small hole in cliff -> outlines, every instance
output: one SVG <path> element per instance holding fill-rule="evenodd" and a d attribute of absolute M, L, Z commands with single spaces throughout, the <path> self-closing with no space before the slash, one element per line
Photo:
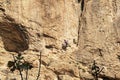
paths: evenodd
<path fill-rule="evenodd" d="M 46 45 L 45 47 L 49 49 L 55 48 L 54 47 L 54 45 Z"/>
<path fill-rule="evenodd" d="M 120 41 L 115 42 L 119 44 L 120 44 Z"/>
<path fill-rule="evenodd" d="M 40 33 L 36 33 L 37 37 L 40 37 Z"/>
<path fill-rule="evenodd" d="M 27 30 L 24 28 L 26 27 L 20 24 L 14 23 L 5 22 L 1 22 L 0 25 L 0 35 L 2 38 L 2 40 L 4 44 L 4 48 L 8 51 L 13 52 L 17 52 L 27 50 L 29 47 L 29 39 Z"/>
<path fill-rule="evenodd" d="M 5 12 L 5 9 L 1 8 L 0 9 L 1 11 Z"/>

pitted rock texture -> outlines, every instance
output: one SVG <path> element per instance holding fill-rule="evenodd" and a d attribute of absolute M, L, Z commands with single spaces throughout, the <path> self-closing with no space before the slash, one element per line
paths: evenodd
<path fill-rule="evenodd" d="M 94 59 L 100 68 L 104 68 L 100 74 L 98 79 L 107 80 L 120 80 L 120 68 L 119 70 L 120 64 L 120 36 L 119 24 L 120 12 L 120 0 L 0 0 L 0 80 L 21 80 L 19 73 L 17 70 L 13 73 L 8 69 L 7 64 L 8 61 L 13 60 L 12 54 L 18 55 L 16 53 L 21 52 L 25 59 L 31 63 L 32 63 L 33 67 L 29 72 L 29 75 L 28 79 L 35 80 L 37 75 L 39 63 L 38 56 L 40 50 L 42 52 L 42 56 L 41 73 L 39 80 L 94 80 L 94 75 L 93 77 L 91 73 L 91 69 Z M 23 72 L 24 76 L 26 74 Z"/>

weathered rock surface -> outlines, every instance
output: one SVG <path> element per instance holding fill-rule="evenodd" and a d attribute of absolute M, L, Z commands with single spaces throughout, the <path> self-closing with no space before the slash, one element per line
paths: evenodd
<path fill-rule="evenodd" d="M 105 80 L 120 80 L 120 60 L 119 62 L 120 56 L 120 32 L 119 28 L 120 12 L 120 0 L 0 0 L 0 80 L 20 80 L 20 76 L 17 70 L 13 73 L 8 69 L 7 65 L 8 61 L 13 60 L 12 54 L 17 54 L 17 52 L 21 52 L 26 60 L 33 64 L 33 68 L 29 71 L 29 75 L 28 79 L 35 80 L 37 75 L 39 63 L 38 56 L 40 50 L 42 53 L 42 60 L 40 80 L 93 80 L 93 77 L 91 73 L 91 69 L 94 59 L 100 68 L 104 68 L 100 74 L 98 78 Z"/>

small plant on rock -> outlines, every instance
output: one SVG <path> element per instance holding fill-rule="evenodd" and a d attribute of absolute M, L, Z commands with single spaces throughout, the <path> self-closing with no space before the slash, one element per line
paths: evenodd
<path fill-rule="evenodd" d="M 17 53 L 19 54 L 17 56 L 13 55 L 13 59 L 15 60 L 11 61 L 8 61 L 7 67 L 8 66 L 10 70 L 10 71 L 15 72 L 13 71 L 18 70 L 20 74 L 21 78 L 21 80 L 24 80 L 22 72 L 25 71 L 26 74 L 25 79 L 26 80 L 28 80 L 28 70 L 32 69 L 33 68 L 32 64 L 27 61 L 24 60 L 24 58 L 21 53 Z M 39 57 L 40 55 L 39 60 L 39 67 L 38 74 L 36 80 L 38 80 L 40 76 L 41 62 L 41 51 L 40 53 Z"/>
<path fill-rule="evenodd" d="M 24 57 L 20 54 L 22 53 L 18 53 L 18 55 L 16 56 L 13 55 L 13 57 L 14 61 L 9 61 L 7 65 L 10 69 L 10 71 L 15 72 L 13 71 L 18 70 L 20 74 L 21 78 L 21 80 L 23 80 L 23 78 L 22 71 L 25 70 L 26 72 L 26 80 L 27 80 L 28 72 L 29 68 L 30 69 L 34 67 L 31 65 L 32 64 L 24 60 Z"/>
<path fill-rule="evenodd" d="M 98 67 L 95 61 L 94 59 L 94 61 L 91 69 L 92 71 L 92 75 L 94 76 L 95 80 L 98 80 L 100 74 L 104 68 L 100 69 L 99 65 Z"/>

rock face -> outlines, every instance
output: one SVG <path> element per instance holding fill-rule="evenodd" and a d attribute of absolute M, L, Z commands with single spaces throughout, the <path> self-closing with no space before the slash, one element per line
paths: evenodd
<path fill-rule="evenodd" d="M 103 68 L 98 77 L 103 80 L 120 80 L 120 61 L 119 63 L 120 57 L 120 39 L 119 21 L 120 13 L 119 15 L 120 9 L 120 0 L 0 0 L 0 80 L 21 80 L 20 76 L 17 70 L 13 73 L 8 69 L 7 65 L 8 61 L 13 60 L 12 55 L 21 52 L 25 59 L 31 63 L 32 63 L 33 67 L 29 72 L 29 79 L 32 80 L 36 79 L 37 74 L 38 70 L 38 59 L 39 51 L 43 52 L 42 53 L 42 59 L 40 80 L 89 80 L 94 78 L 93 74 L 91 69 L 94 61 L 98 64 L 95 64 L 101 69 Z"/>

